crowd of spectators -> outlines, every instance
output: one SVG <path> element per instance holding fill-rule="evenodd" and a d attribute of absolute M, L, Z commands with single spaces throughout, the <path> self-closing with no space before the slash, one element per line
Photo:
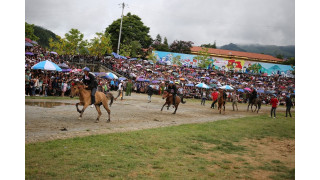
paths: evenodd
<path fill-rule="evenodd" d="M 85 61 L 88 63 L 97 63 L 108 68 L 113 71 L 118 73 L 129 80 L 132 80 L 132 90 L 138 93 L 146 93 L 149 85 L 152 85 L 155 94 L 161 94 L 169 81 L 173 81 L 177 85 L 184 97 L 189 98 L 204 98 L 202 94 L 206 94 L 206 99 L 211 99 L 211 93 L 213 89 L 216 89 L 224 85 L 229 85 L 235 89 L 239 96 L 239 102 L 247 102 L 249 90 L 255 88 L 264 103 L 268 103 L 273 95 L 278 95 L 281 104 L 282 98 L 288 95 L 294 95 L 295 83 L 295 79 L 286 77 L 279 75 L 265 76 L 261 74 L 255 74 L 227 71 L 229 72 L 209 69 L 205 69 L 176 65 L 170 66 L 163 64 L 155 63 L 150 60 L 138 60 L 134 58 L 130 59 L 116 59 L 110 56 L 98 58 L 91 56 L 62 56 L 38 46 L 33 47 L 26 47 L 26 52 L 31 52 L 25 55 L 25 92 L 26 96 L 68 96 L 70 92 L 70 88 L 74 81 L 81 81 L 83 74 L 79 71 L 73 71 L 84 67 L 75 66 L 71 63 L 75 61 L 80 62 Z M 70 71 L 62 72 L 35 70 L 31 70 L 32 65 L 45 60 L 49 60 L 57 64 L 63 63 L 69 66 Z M 97 90 L 106 92 L 118 89 L 119 80 L 100 77 L 97 71 L 96 76 L 99 85 Z M 200 83 L 205 83 L 212 88 L 206 89 L 195 87 Z M 229 102 L 231 98 L 231 94 L 227 92 Z M 125 91 L 126 89 L 126 81 L 123 83 Z"/>

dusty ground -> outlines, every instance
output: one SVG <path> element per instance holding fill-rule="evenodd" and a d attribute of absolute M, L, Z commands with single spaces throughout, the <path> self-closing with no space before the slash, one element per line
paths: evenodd
<path fill-rule="evenodd" d="M 188 100 L 186 104 L 180 104 L 177 114 L 173 115 L 174 108 L 160 110 L 165 101 L 159 96 L 152 96 L 152 103 L 147 103 L 147 94 L 137 94 L 133 93 L 132 96 L 125 96 L 123 101 L 118 100 L 114 102 L 111 108 L 111 123 L 106 123 L 107 115 L 106 110 L 102 108 L 102 115 L 99 123 L 94 123 L 97 116 L 97 111 L 93 108 L 87 108 L 83 115 L 82 119 L 78 120 L 79 113 L 76 110 L 75 104 L 80 100 L 69 99 L 71 100 L 26 99 L 25 113 L 25 142 L 28 143 L 81 136 L 128 131 L 151 128 L 193 123 L 198 123 L 256 115 L 256 113 L 246 112 L 246 106 L 239 104 L 239 111 L 232 111 L 231 103 L 227 103 L 226 109 L 226 113 L 222 115 L 218 113 L 217 109 L 210 109 L 211 101 L 207 101 L 205 106 L 200 106 L 200 101 Z M 265 113 L 269 113 L 271 107 L 263 105 L 259 114 Z M 279 107 L 276 112 L 285 111 L 284 107 Z M 63 131 L 64 127 L 67 130 Z"/>

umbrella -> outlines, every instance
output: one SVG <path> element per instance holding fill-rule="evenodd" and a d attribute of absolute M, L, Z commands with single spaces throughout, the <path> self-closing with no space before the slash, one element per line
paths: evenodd
<path fill-rule="evenodd" d="M 100 72 L 97 76 L 101 77 L 106 76 L 106 73 L 104 72 Z"/>
<path fill-rule="evenodd" d="M 238 89 L 238 92 L 244 92 L 244 90 L 242 89 Z"/>
<path fill-rule="evenodd" d="M 145 79 L 144 82 L 150 82 L 150 80 L 149 79 Z"/>
<path fill-rule="evenodd" d="M 47 60 L 43 61 L 42 61 L 38 63 L 31 67 L 31 69 L 37 70 L 38 69 L 44 70 L 57 71 L 62 71 L 62 70 L 59 66 L 52 62 Z"/>
<path fill-rule="evenodd" d="M 257 90 L 258 93 L 262 93 L 266 92 L 262 89 Z"/>
<path fill-rule="evenodd" d="M 35 55 L 31 52 L 26 52 L 25 55 Z"/>
<path fill-rule="evenodd" d="M 126 80 L 126 78 L 124 77 L 120 77 L 119 80 L 121 81 L 122 80 Z"/>
<path fill-rule="evenodd" d="M 230 90 L 233 90 L 234 88 L 228 85 L 225 85 L 220 87 L 222 89 Z"/>
<path fill-rule="evenodd" d="M 50 53 L 53 54 L 58 55 L 58 53 L 56 52 L 51 51 Z"/>
<path fill-rule="evenodd" d="M 251 89 L 247 87 L 245 88 L 244 89 L 244 90 L 249 91 L 251 91 Z"/>
<path fill-rule="evenodd" d="M 30 39 L 25 37 L 25 41 L 31 43 L 33 41 Z"/>
<path fill-rule="evenodd" d="M 215 79 L 211 79 L 210 82 L 217 82 L 217 80 Z"/>
<path fill-rule="evenodd" d="M 180 80 L 184 81 L 186 79 L 184 78 L 180 78 Z"/>
<path fill-rule="evenodd" d="M 156 80 L 164 80 L 164 78 L 159 78 Z"/>
<path fill-rule="evenodd" d="M 136 67 L 141 67 L 142 65 L 141 64 L 137 64 Z"/>
<path fill-rule="evenodd" d="M 70 72 L 72 70 L 70 69 L 62 69 L 62 72 Z"/>
<path fill-rule="evenodd" d="M 210 87 L 217 87 L 217 85 L 215 84 L 210 84 Z"/>
<path fill-rule="evenodd" d="M 143 78 L 139 78 L 135 81 L 143 82 L 145 80 Z"/>
<path fill-rule="evenodd" d="M 68 69 L 69 67 L 67 64 L 63 63 L 62 64 L 58 64 L 59 67 L 63 69 Z"/>
<path fill-rule="evenodd" d="M 209 86 L 204 83 L 199 83 L 201 84 L 197 84 L 196 87 L 203 88 L 207 88 L 205 89 L 211 88 Z"/>
<path fill-rule="evenodd" d="M 105 74 L 107 75 L 106 76 L 110 79 L 118 79 L 118 77 L 114 74 L 110 72 L 109 72 Z"/>
<path fill-rule="evenodd" d="M 184 86 L 194 86 L 194 84 L 187 84 Z"/>
<path fill-rule="evenodd" d="M 158 83 L 161 82 L 157 80 L 153 80 L 152 83 Z"/>
<path fill-rule="evenodd" d="M 30 42 L 37 45 L 38 43 L 35 41 Z"/>
<path fill-rule="evenodd" d="M 28 42 L 27 42 L 25 42 L 25 46 L 30 47 L 34 46 L 30 43 Z"/>
<path fill-rule="evenodd" d="M 270 91 L 265 91 L 266 94 L 274 94 L 276 92 L 272 90 Z"/>

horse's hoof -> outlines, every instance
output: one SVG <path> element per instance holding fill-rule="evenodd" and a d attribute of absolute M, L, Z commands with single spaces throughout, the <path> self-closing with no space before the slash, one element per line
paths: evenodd
<path fill-rule="evenodd" d="M 98 123 L 99 121 L 100 120 L 96 120 L 95 123 Z"/>
<path fill-rule="evenodd" d="M 78 120 L 81 120 L 83 118 L 79 117 Z"/>
<path fill-rule="evenodd" d="M 108 118 L 107 123 L 110 123 L 110 119 L 109 120 Z"/>

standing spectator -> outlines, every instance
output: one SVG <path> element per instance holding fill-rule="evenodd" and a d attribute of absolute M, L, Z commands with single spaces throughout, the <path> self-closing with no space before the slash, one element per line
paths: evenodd
<path fill-rule="evenodd" d="M 25 76 L 25 95 L 28 96 L 30 95 L 30 81 L 31 79 L 29 75 L 31 73 L 28 71 L 26 71 Z"/>
<path fill-rule="evenodd" d="M 126 96 L 131 96 L 132 86 L 132 80 L 130 79 L 127 84 L 126 89 Z"/>
<path fill-rule="evenodd" d="M 122 101 L 123 99 L 123 81 L 122 79 L 118 86 L 118 94 L 116 98 L 114 99 L 117 100 L 117 99 L 120 95 Z"/>
<path fill-rule="evenodd" d="M 290 110 L 293 105 L 292 101 L 290 97 L 291 96 L 287 96 L 285 101 L 286 107 L 286 116 L 285 116 L 286 118 L 289 112 L 290 117 L 292 117 L 291 114 Z"/>
<path fill-rule="evenodd" d="M 271 112 L 271 119 L 272 117 L 272 112 L 274 115 L 273 119 L 274 118 L 276 118 L 276 109 L 279 102 L 276 95 L 275 94 L 273 98 L 272 96 L 272 100 L 271 98 L 270 103 L 272 105 Z"/>
<path fill-rule="evenodd" d="M 217 93 L 216 89 L 214 89 L 211 95 L 212 97 L 213 103 L 211 104 L 211 108 L 215 109 L 214 108 L 214 106 L 217 101 L 218 95 L 218 91 Z"/>
<path fill-rule="evenodd" d="M 68 85 L 67 81 L 64 80 L 62 83 L 62 96 L 63 98 L 66 91 L 67 91 L 67 87 Z"/>
<path fill-rule="evenodd" d="M 205 106 L 206 95 L 206 91 L 204 89 L 201 96 L 201 105 Z"/>
<path fill-rule="evenodd" d="M 148 103 L 152 102 L 151 101 L 151 97 L 153 94 L 153 89 L 151 85 L 149 85 L 147 90 L 148 98 Z"/>
<path fill-rule="evenodd" d="M 239 95 L 236 94 L 236 90 L 234 90 L 234 91 L 231 95 L 232 103 L 233 111 L 235 111 L 234 105 L 235 106 L 236 106 L 238 112 L 238 109 L 237 104 L 239 99 Z"/>

